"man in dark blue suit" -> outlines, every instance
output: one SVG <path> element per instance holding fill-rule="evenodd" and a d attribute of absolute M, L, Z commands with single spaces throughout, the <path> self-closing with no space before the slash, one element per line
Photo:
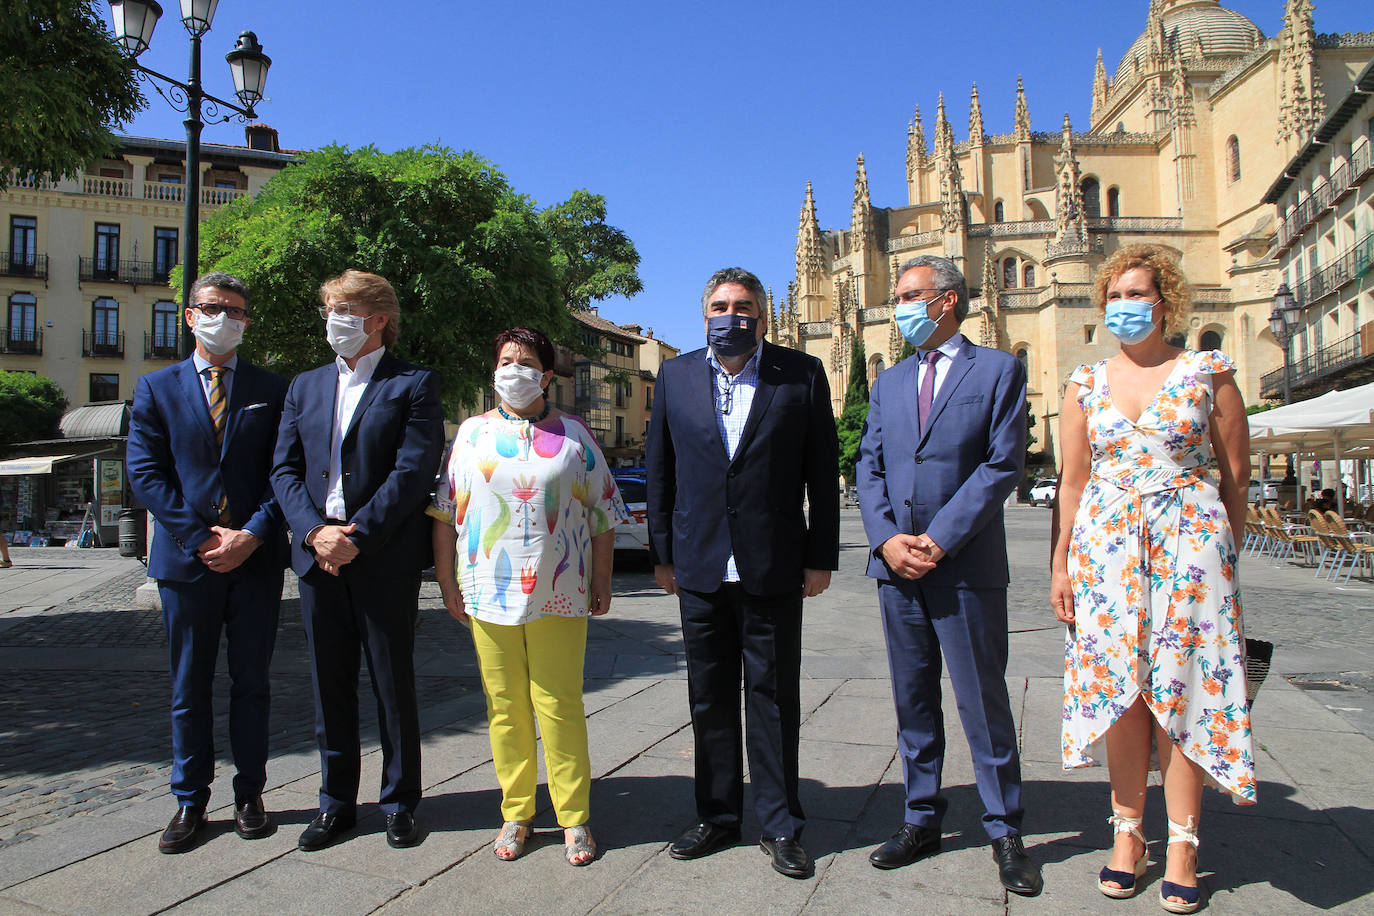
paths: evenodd
<path fill-rule="evenodd" d="M 152 513 L 156 524 L 148 562 L 148 575 L 157 579 L 171 661 L 173 761 L 171 788 L 179 810 L 159 840 L 159 849 L 170 854 L 190 849 L 204 820 L 214 768 L 212 685 L 222 630 L 227 636 L 230 680 L 230 744 L 237 772 L 234 781 L 236 832 L 248 839 L 269 835 L 272 827 L 260 797 L 266 780 L 270 702 L 269 667 L 275 641 L 285 559 L 285 533 L 269 481 L 273 446 L 286 388 L 285 380 L 238 357 L 236 350 L 249 321 L 247 286 L 236 277 L 214 272 L 194 282 L 185 318 L 197 341 L 192 358 L 140 378 L 135 394 L 127 446 L 128 473 L 133 494 Z"/>
<path fill-rule="evenodd" d="M 692 859 L 707 855 L 739 837 L 743 803 L 743 771 L 740 725 L 740 675 L 743 667 L 750 776 L 763 847 L 779 872 L 795 878 L 810 875 L 813 864 L 799 840 L 805 821 L 798 795 L 799 689 L 803 598 L 821 594 L 838 564 L 838 444 L 824 367 L 813 357 L 764 342 L 766 293 L 754 274 L 732 267 L 710 277 L 702 301 L 709 346 L 665 362 L 659 372 L 647 445 L 648 523 L 656 580 L 668 593 L 679 595 L 695 743 L 697 820 L 669 848 L 673 858 Z M 809 497 L 809 524 L 802 504 Z"/>
<path fill-rule="evenodd" d="M 360 745 L 357 687 L 360 651 L 365 654 L 379 711 L 383 769 L 379 803 L 386 816 L 387 841 L 394 847 L 413 846 L 421 840 L 414 813 L 421 796 L 419 721 L 414 679 L 413 650 L 421 571 L 429 564 L 431 524 L 425 513 L 441 456 L 444 434 L 437 377 L 431 370 L 404 362 L 387 353 L 399 337 L 399 302 L 390 284 L 378 275 L 349 270 L 321 286 L 321 314 L 337 361 L 298 376 L 287 390 L 271 481 L 292 533 L 291 562 L 300 579 L 301 609 L 310 652 L 316 704 L 316 734 L 321 756 L 320 812 L 299 838 L 298 846 L 308 851 L 324 848 L 354 828 L 360 775 Z"/>
<path fill-rule="evenodd" d="M 1004 351 L 973 346 L 958 330 L 968 311 L 968 291 L 962 272 L 948 259 L 925 255 L 901 264 L 895 293 L 897 326 L 919 352 L 880 375 L 873 386 L 857 471 L 859 500 L 871 551 L 867 574 L 877 579 L 892 680 L 906 788 L 905 822 L 899 831 L 869 857 L 876 868 L 897 868 L 938 850 L 945 803 L 939 794 L 945 747 L 940 684 L 942 650 L 970 748 L 987 831 L 1003 886 L 1017 894 L 1038 894 L 1042 877 L 1022 847 L 1019 757 L 1005 679 L 1008 645 L 1006 592 L 1009 579 L 1002 506 L 1021 478 L 1024 470 L 1026 371 L 1019 361 Z"/>

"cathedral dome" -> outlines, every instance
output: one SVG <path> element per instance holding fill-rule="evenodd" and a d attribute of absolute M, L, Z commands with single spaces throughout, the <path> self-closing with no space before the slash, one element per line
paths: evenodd
<path fill-rule="evenodd" d="M 1162 0 L 1163 29 L 1168 46 L 1165 50 L 1171 54 L 1175 48 L 1183 59 L 1195 58 L 1199 46 L 1204 57 L 1242 55 L 1254 49 L 1265 37 L 1259 28 L 1243 14 L 1220 6 L 1219 0 Z M 1148 67 L 1151 44 L 1151 30 L 1148 26 L 1134 41 L 1123 56 L 1115 74 L 1115 80 L 1119 81 L 1135 72 L 1138 64 L 1141 69 Z"/>

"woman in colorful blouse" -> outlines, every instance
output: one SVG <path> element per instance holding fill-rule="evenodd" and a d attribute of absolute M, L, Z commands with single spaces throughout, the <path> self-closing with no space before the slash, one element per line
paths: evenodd
<path fill-rule="evenodd" d="M 486 696 L 493 759 L 502 792 L 503 826 L 493 846 L 497 857 L 510 861 L 522 855 L 534 814 L 537 776 L 535 719 L 543 738 L 550 793 L 571 865 L 589 865 L 597 850 L 588 828 L 591 773 L 583 698 L 583 676 L 588 616 L 605 615 L 610 607 L 614 526 L 629 517 L 593 434 L 579 419 L 551 408 L 543 393 L 553 376 L 554 349 L 545 334 L 518 326 L 495 337 L 497 409 L 464 421 L 457 434 L 431 510 L 437 577 L 448 613 L 471 628 Z"/>
<path fill-rule="evenodd" d="M 1245 692 L 1241 611 L 1236 549 L 1244 522 L 1249 464 L 1247 419 L 1230 358 L 1218 351 L 1190 352 L 1166 342 L 1178 331 L 1191 293 L 1172 256 L 1150 245 L 1119 249 L 1103 265 L 1094 284 L 1106 327 L 1120 340 L 1120 351 L 1106 360 L 1077 368 L 1067 383 L 1061 415 L 1062 472 L 1059 495 L 1062 512 L 1053 554 L 1051 600 L 1057 618 L 1068 624 L 1063 745 L 1065 768 L 1092 765 L 1105 742 L 1112 793 L 1114 852 L 1097 880 L 1102 894 L 1119 899 L 1132 896 L 1146 871 L 1148 848 L 1140 826 L 1153 750 L 1163 776 L 1169 835 L 1160 903 L 1170 913 L 1191 913 L 1200 906 L 1196 875 L 1197 826 L 1204 780 L 1216 783 L 1242 805 L 1257 799 L 1249 713 Z"/>

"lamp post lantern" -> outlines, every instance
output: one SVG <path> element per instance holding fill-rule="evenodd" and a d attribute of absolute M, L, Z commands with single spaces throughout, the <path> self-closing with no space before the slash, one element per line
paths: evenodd
<path fill-rule="evenodd" d="M 1273 299 L 1274 305 L 1268 320 L 1271 332 L 1279 343 L 1282 350 L 1283 360 L 1283 401 L 1285 405 L 1292 403 L 1290 343 L 1301 315 L 1301 308 L 1298 304 L 1287 283 L 1283 281 L 1278 288 Z"/>
<path fill-rule="evenodd" d="M 116 40 L 134 60 L 134 68 L 175 110 L 185 112 L 186 148 L 184 194 L 184 220 L 182 309 L 190 308 L 190 287 L 198 275 L 198 240 L 200 195 L 200 135 L 207 115 L 213 123 L 224 123 L 236 117 L 244 121 L 257 117 L 253 106 L 263 99 L 267 74 L 271 63 L 252 31 L 241 32 L 234 50 L 226 54 L 241 107 L 204 92 L 201 86 L 201 37 L 210 30 L 219 0 L 180 0 L 182 21 L 190 37 L 189 73 L 185 83 L 140 65 L 135 59 L 148 48 L 163 7 L 154 0 L 109 0 Z M 183 319 L 178 322 L 179 351 L 185 359 L 193 349 L 192 337 Z M 166 92 L 158 82 L 168 85 Z M 230 111 L 221 116 L 221 109 Z"/>

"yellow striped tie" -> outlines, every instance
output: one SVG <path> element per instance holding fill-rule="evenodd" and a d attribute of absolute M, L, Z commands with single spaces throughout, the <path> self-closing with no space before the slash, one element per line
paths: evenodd
<path fill-rule="evenodd" d="M 209 410 L 214 427 L 217 445 L 222 450 L 227 422 L 227 394 L 225 379 L 228 369 L 221 366 L 212 366 L 207 369 L 210 374 L 211 392 Z M 218 506 L 220 523 L 227 526 L 230 518 L 228 507 L 227 493 L 222 493 Z"/>

